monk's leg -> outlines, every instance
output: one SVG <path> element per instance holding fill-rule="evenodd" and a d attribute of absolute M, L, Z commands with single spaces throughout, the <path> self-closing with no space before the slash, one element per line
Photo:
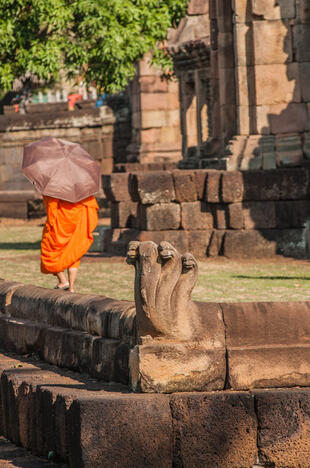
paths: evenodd
<path fill-rule="evenodd" d="M 69 290 L 70 292 L 74 292 L 74 286 L 77 276 L 78 272 L 78 268 L 74 267 L 70 267 L 69 269 L 68 267 L 68 272 L 69 286 Z"/>
<path fill-rule="evenodd" d="M 63 270 L 62 272 L 55 273 L 55 277 L 56 275 L 58 279 L 58 285 L 56 285 L 60 288 L 62 288 L 68 285 L 68 280 L 67 282 L 66 276 Z"/>

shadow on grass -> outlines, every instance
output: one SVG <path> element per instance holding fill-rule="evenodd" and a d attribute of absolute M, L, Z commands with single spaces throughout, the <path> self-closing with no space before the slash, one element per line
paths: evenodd
<path fill-rule="evenodd" d="M 34 242 L 0 242 L 0 250 L 36 250 L 40 249 L 41 243 L 41 241 L 36 241 Z"/>
<path fill-rule="evenodd" d="M 256 276 L 238 275 L 234 275 L 233 278 L 244 279 L 248 279 L 274 280 L 310 280 L 310 277 L 290 276 Z"/>

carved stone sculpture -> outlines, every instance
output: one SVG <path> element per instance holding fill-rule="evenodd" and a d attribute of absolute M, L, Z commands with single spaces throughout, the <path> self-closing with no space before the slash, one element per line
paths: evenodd
<path fill-rule="evenodd" d="M 224 387 L 225 363 L 224 330 L 221 310 L 217 304 L 193 302 L 191 298 L 192 291 L 196 283 L 198 274 L 198 265 L 193 255 L 189 253 L 182 255 L 169 243 L 163 240 L 158 246 L 152 241 L 140 242 L 134 241 L 128 245 L 127 262 L 135 266 L 135 295 L 137 324 L 139 341 L 137 346 L 132 350 L 130 359 L 131 381 L 134 390 L 151 391 L 171 391 L 217 389 Z"/>

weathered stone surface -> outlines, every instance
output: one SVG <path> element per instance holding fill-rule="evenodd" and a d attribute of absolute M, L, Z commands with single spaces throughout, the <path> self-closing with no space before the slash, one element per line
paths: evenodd
<path fill-rule="evenodd" d="M 263 235 L 260 231 L 254 230 L 247 231 L 227 231 L 224 238 L 223 253 L 227 258 L 246 257 L 244 258 L 253 257 L 268 257 L 276 254 L 277 249 L 275 240 L 270 240 Z"/>
<path fill-rule="evenodd" d="M 191 0 L 188 5 L 187 14 L 190 15 L 200 15 L 207 14 L 209 11 L 209 2 L 206 0 Z"/>
<path fill-rule="evenodd" d="M 254 407 L 254 399 L 251 395 L 243 393 L 233 393 L 228 392 L 224 394 L 203 394 L 173 395 L 170 402 L 175 433 L 175 440 L 176 452 L 174 456 L 175 466 L 180 466 L 197 468 L 202 467 L 232 467 L 251 466 L 255 464 L 257 455 L 257 425 Z"/>
<path fill-rule="evenodd" d="M 297 63 L 293 63 L 288 65 L 283 64 L 271 65 L 255 65 L 256 89 L 256 99 L 257 105 L 274 105 L 286 103 L 299 102 L 301 101 L 301 95 L 299 77 L 299 68 Z"/>
<path fill-rule="evenodd" d="M 176 198 L 176 201 L 181 202 L 193 202 L 197 200 L 197 195 L 196 184 L 195 173 L 192 171 L 174 171 L 172 174 L 174 182 Z"/>
<path fill-rule="evenodd" d="M 275 203 L 271 201 L 267 202 L 245 202 L 243 205 L 243 210 L 244 228 L 246 229 L 277 228 L 276 218 Z"/>
<path fill-rule="evenodd" d="M 222 200 L 226 203 L 230 203 L 242 201 L 244 188 L 243 187 L 243 173 L 235 171 L 237 172 L 229 172 L 223 173 L 222 180 Z"/>
<path fill-rule="evenodd" d="M 0 216 L 3 217 L 21 219 L 27 219 L 28 215 L 27 202 L 0 202 Z"/>
<path fill-rule="evenodd" d="M 228 205 L 228 227 L 231 229 L 242 229 L 244 225 L 243 216 L 242 204 L 240 203 L 233 203 Z"/>
<path fill-rule="evenodd" d="M 174 392 L 219 390 L 224 388 L 225 376 L 225 348 L 213 349 L 203 344 L 193 346 L 193 342 L 185 342 L 181 343 L 175 342 L 158 342 L 154 341 L 137 346 L 131 351 L 129 364 L 131 373 L 131 383 L 133 390 L 145 392 L 170 393 Z"/>
<path fill-rule="evenodd" d="M 222 230 L 214 230 L 211 237 L 209 245 L 207 251 L 207 255 L 210 257 L 216 257 L 222 254 L 223 254 L 223 247 L 226 231 Z"/>
<path fill-rule="evenodd" d="M 129 201 L 131 198 L 129 192 L 129 173 L 114 173 L 107 175 L 103 175 L 102 180 L 102 187 L 107 198 L 111 201 Z"/>
<path fill-rule="evenodd" d="M 136 239 L 137 240 L 142 242 L 147 241 L 152 241 L 159 244 L 160 242 L 165 241 L 169 242 L 174 247 L 182 253 L 186 253 L 189 249 L 192 252 L 188 245 L 188 241 L 187 232 L 183 230 L 165 230 L 161 231 L 140 231 Z"/>
<path fill-rule="evenodd" d="M 306 200 L 299 201 L 280 201 L 275 203 L 276 219 L 276 224 L 278 228 L 296 228 L 305 226 L 306 222 L 310 220 L 310 203 Z"/>
<path fill-rule="evenodd" d="M 301 0 L 299 5 L 299 9 L 298 13 L 302 22 L 305 23 L 309 23 L 310 21 L 310 5 L 309 0 Z"/>
<path fill-rule="evenodd" d="M 282 18 L 284 19 L 288 18 L 289 19 L 294 18 L 296 13 L 295 8 L 295 2 L 285 1 L 278 4 L 274 4 L 268 0 L 252 0 L 252 12 L 253 14 L 261 17 L 266 20 L 274 20 Z"/>
<path fill-rule="evenodd" d="M 275 134 L 288 133 L 297 133 L 305 131 L 308 131 L 308 122 L 306 103 L 296 103 L 292 102 L 287 104 L 278 104 L 266 106 L 261 106 L 262 109 L 266 109 L 269 124 L 271 133 Z"/>
<path fill-rule="evenodd" d="M 310 346 L 306 337 L 310 314 L 310 303 L 282 303 L 262 303 L 222 304 L 226 329 L 226 343 L 228 351 L 229 375 L 230 386 L 234 389 L 241 389 L 267 387 L 282 387 L 298 385 L 309 385 L 310 377 L 310 367 L 309 363 Z M 303 369 L 297 373 L 296 369 Z"/>
<path fill-rule="evenodd" d="M 130 227 L 135 228 L 137 225 L 137 215 L 138 207 L 136 202 L 127 201 L 125 202 L 111 202 L 111 228 L 125 228 Z"/>
<path fill-rule="evenodd" d="M 138 398 L 134 398 L 130 395 L 124 395 L 118 394 L 99 398 L 95 396 L 86 398 L 77 398 L 71 406 L 69 413 L 69 428 L 68 433 L 70 450 L 69 455 L 70 465 L 78 467 L 93 468 L 98 468 L 108 461 L 108 465 L 118 468 L 124 467 L 124 463 L 129 467 L 143 468 L 147 465 L 165 468 L 171 465 L 172 455 L 172 426 L 169 402 L 165 396 L 157 395 L 142 395 Z"/>
<path fill-rule="evenodd" d="M 139 205 L 139 225 L 140 229 L 145 230 L 153 231 L 173 229 L 179 229 L 180 225 L 181 217 L 181 209 L 179 204 L 175 203 L 160 203 L 153 205 L 148 206 L 146 205 Z"/>
<path fill-rule="evenodd" d="M 306 170 L 302 169 L 284 169 L 280 171 L 276 170 L 264 171 L 248 171 L 243 173 L 244 189 L 244 200 L 252 201 L 259 200 L 284 200 L 307 199 L 307 193 L 308 175 Z"/>
<path fill-rule="evenodd" d="M 310 40 L 310 25 L 309 23 L 307 24 L 297 24 L 295 27 L 295 43 L 297 60 L 300 62 L 309 62 L 310 60 L 310 53 L 309 48 L 304 45 L 308 44 Z"/>
<path fill-rule="evenodd" d="M 286 64 L 292 61 L 292 45 L 290 36 L 288 33 L 289 25 L 288 21 L 278 20 L 271 21 L 253 21 L 253 36 L 255 51 L 255 65 L 265 65 Z M 262 11 L 266 11 L 262 4 L 261 6 Z M 259 0 L 255 2 L 258 4 Z M 261 40 L 263 36 L 264 41 Z"/>
<path fill-rule="evenodd" d="M 166 203 L 175 200 L 175 193 L 173 181 L 171 173 L 164 171 L 153 171 L 155 172 L 131 174 L 133 187 L 136 199 L 141 202 L 139 203 L 145 204 Z"/>
<path fill-rule="evenodd" d="M 208 176 L 208 175 L 207 171 L 201 170 L 197 171 L 195 171 L 196 189 L 197 191 L 197 196 L 199 200 L 205 200 L 206 181 Z"/>
<path fill-rule="evenodd" d="M 310 453 L 309 438 L 310 429 L 309 418 L 309 408 L 310 396 L 309 389 L 288 389 L 290 390 L 256 391 L 254 393 L 258 423 L 258 445 L 261 463 L 279 466 L 308 466 Z"/>
<path fill-rule="evenodd" d="M 188 250 L 192 253 L 197 257 L 205 257 L 207 253 L 207 251 L 210 241 L 212 234 L 212 230 L 190 230 L 187 232 L 188 242 Z"/>
<path fill-rule="evenodd" d="M 215 224 L 215 228 L 218 229 L 225 229 L 227 228 L 228 220 L 227 215 L 228 217 L 227 206 L 223 204 L 223 205 L 217 204 L 219 205 L 213 205 L 212 207 L 214 215 Z"/>
<path fill-rule="evenodd" d="M 207 230 L 213 228 L 213 216 L 211 208 L 208 204 L 203 202 L 197 201 L 198 202 L 186 203 L 181 203 L 181 212 L 182 228 L 185 230 Z"/>
<path fill-rule="evenodd" d="M 205 194 L 206 198 L 206 201 L 210 203 L 218 203 L 220 200 L 220 186 L 222 175 L 222 173 L 218 171 L 209 171 L 207 175 L 206 186 Z"/>
<path fill-rule="evenodd" d="M 283 136 L 277 137 L 275 141 L 276 145 L 276 158 L 277 166 L 282 167 L 288 167 L 290 166 L 294 167 L 302 165 L 303 155 L 301 139 L 300 135 L 285 135 Z"/>

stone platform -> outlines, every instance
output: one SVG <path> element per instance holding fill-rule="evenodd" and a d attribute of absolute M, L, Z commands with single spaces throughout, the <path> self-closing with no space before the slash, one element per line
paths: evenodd
<path fill-rule="evenodd" d="M 104 385 L 75 373 L 61 370 L 38 361 L 33 361 L 6 354 L 0 354 L 1 433 L 16 444 L 21 445 L 38 455 L 46 455 L 51 451 L 73 468 L 124 468 L 136 468 L 201 467 L 212 468 L 253 467 L 259 462 L 260 466 L 289 467 L 310 467 L 310 426 L 309 422 L 310 388 L 275 389 L 238 392 L 185 393 L 169 395 L 140 395 L 128 393 L 124 386 Z"/>

